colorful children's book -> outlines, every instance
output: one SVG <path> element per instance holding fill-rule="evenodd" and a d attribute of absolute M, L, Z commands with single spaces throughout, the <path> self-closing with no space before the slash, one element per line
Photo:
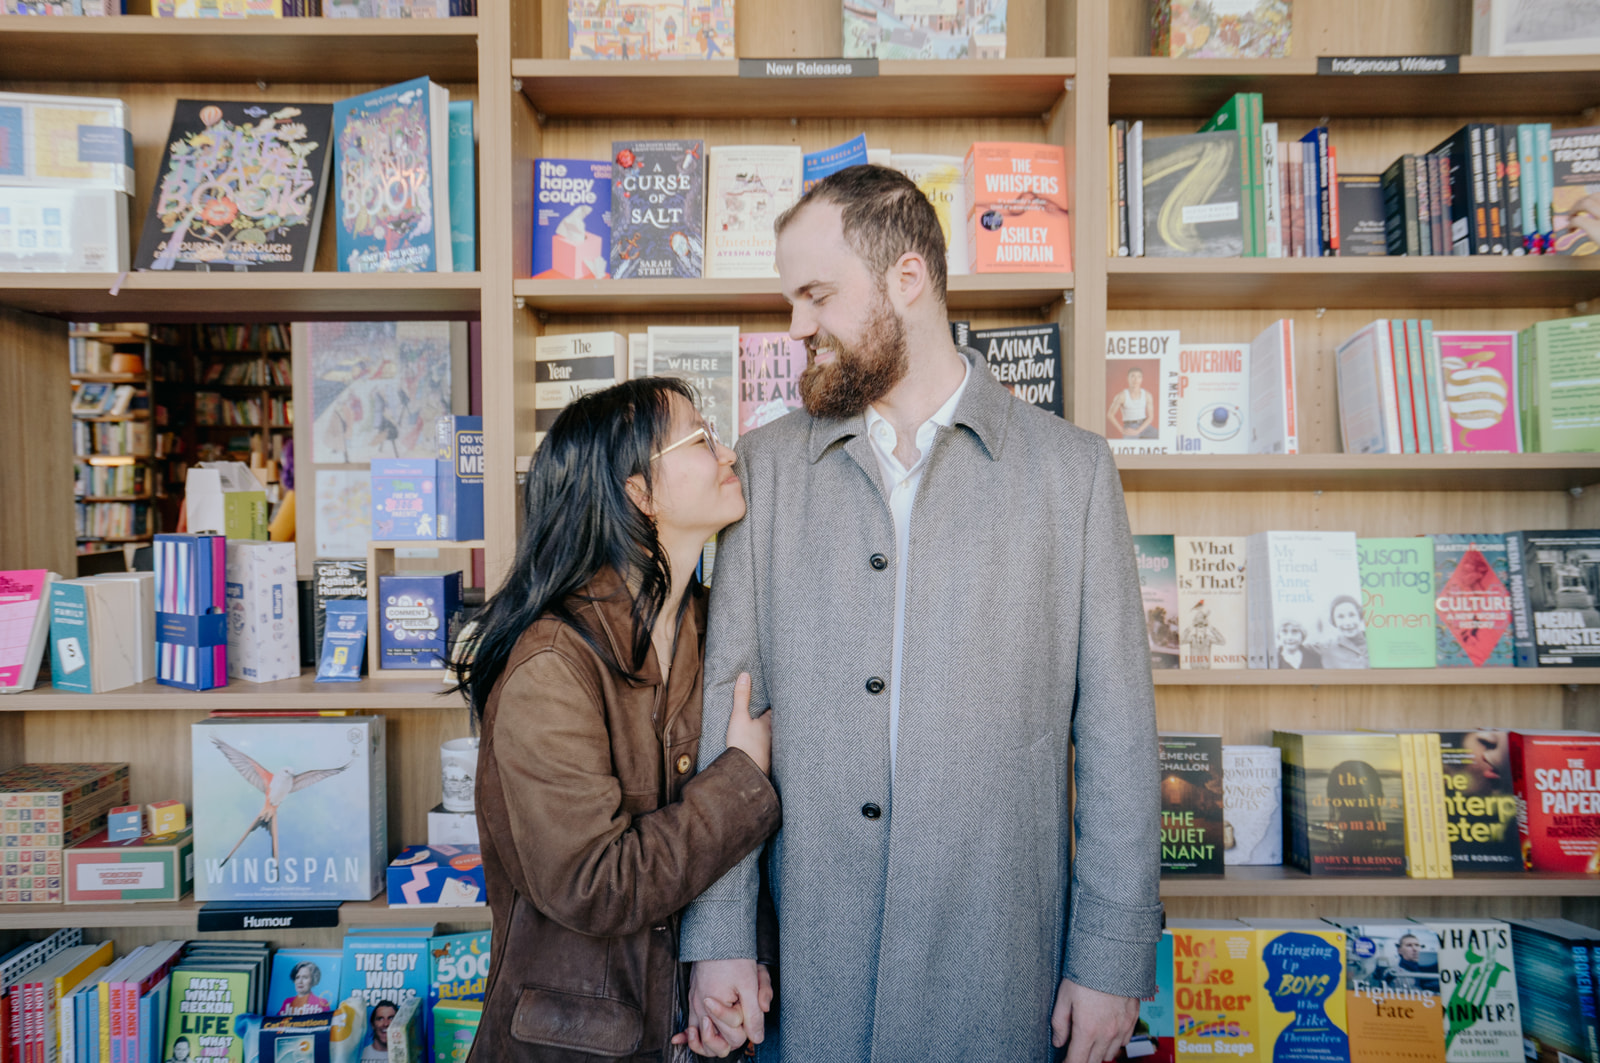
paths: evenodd
<path fill-rule="evenodd" d="M 1362 611 L 1371 668 L 1433 668 L 1436 662 L 1434 620 L 1434 543 L 1427 536 L 1389 539 L 1361 539 L 1357 541 L 1362 589 Z"/>
<path fill-rule="evenodd" d="M 799 390 L 799 379 L 806 367 L 808 355 L 804 342 L 792 339 L 785 331 L 739 334 L 738 405 L 738 432 L 742 434 L 803 406 Z"/>
<path fill-rule="evenodd" d="M 610 276 L 611 206 L 612 164 L 608 161 L 542 158 L 534 160 L 534 226 L 531 273 L 535 279 L 596 279 Z"/>
<path fill-rule="evenodd" d="M 336 154 L 336 197 L 339 271 L 354 272 L 450 272 L 453 268 L 451 237 L 449 171 L 449 91 L 423 77 L 336 102 L 333 113 Z"/>
<path fill-rule="evenodd" d="M 698 278 L 704 274 L 705 153 L 703 140 L 636 140 L 612 142 L 611 225 L 610 272 L 617 279 L 646 278 Z"/>
<path fill-rule="evenodd" d="M 639 0 L 621 8 L 602 0 L 567 0 L 568 44 L 570 60 L 664 60 L 734 58 L 736 0 L 706 0 L 690 10 L 676 0 Z"/>
<path fill-rule="evenodd" d="M 1137 535 L 1133 537 L 1152 669 L 1172 669 L 1179 667 L 1179 649 L 1180 623 L 1175 565 L 1174 537 L 1170 535 Z"/>
<path fill-rule="evenodd" d="M 453 1030 L 444 1038 L 437 1018 L 439 1004 L 479 1003 L 483 1001 L 491 962 L 490 931 L 484 930 L 432 937 L 429 943 L 429 984 L 423 1023 L 428 1042 L 434 1045 L 455 1040 Z"/>
<path fill-rule="evenodd" d="M 1513 665 L 1513 615 L 1508 554 L 1504 536 L 1490 534 L 1480 535 L 1441 534 L 1432 536 L 1435 572 L 1433 583 L 1438 667 L 1509 667 Z"/>

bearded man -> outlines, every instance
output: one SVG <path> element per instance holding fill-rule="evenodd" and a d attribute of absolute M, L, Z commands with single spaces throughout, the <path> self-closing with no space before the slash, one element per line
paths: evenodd
<path fill-rule="evenodd" d="M 1110 1060 L 1132 1032 L 1139 998 L 1152 994 L 1162 917 L 1158 895 L 1159 817 L 1153 696 L 1135 560 L 1118 474 L 1105 440 L 1015 398 L 992 378 L 981 355 L 953 345 L 946 316 L 946 248 L 933 206 L 903 174 L 863 165 L 826 178 L 777 221 L 777 262 L 796 337 L 810 351 L 801 386 L 805 407 L 743 436 L 737 451 L 749 514 L 720 540 L 708 638 L 702 764 L 720 754 L 724 728 L 714 716 L 742 671 L 753 677 L 750 705 L 774 712 L 772 778 L 783 799 L 783 825 L 765 856 L 754 854 L 690 907 L 682 929 L 682 958 L 694 962 L 683 1042 L 707 1055 L 762 1041 L 761 1057 L 783 1061 L 1047 1061 L 1064 1044 L 1070 1063 Z M 755 948 L 759 860 L 765 859 L 778 915 L 781 1020 L 766 1027 Z"/>

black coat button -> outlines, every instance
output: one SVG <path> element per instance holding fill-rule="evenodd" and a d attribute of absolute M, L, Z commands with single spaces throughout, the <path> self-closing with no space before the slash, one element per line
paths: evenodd
<path fill-rule="evenodd" d="M 865 689 L 871 694 L 876 695 L 881 693 L 885 688 L 885 683 L 880 677 L 872 677 L 865 683 Z"/>
<path fill-rule="evenodd" d="M 870 557 L 870 564 L 873 569 L 878 571 L 882 571 L 886 569 L 888 565 L 888 560 L 884 554 L 876 553 Z"/>
<path fill-rule="evenodd" d="M 863 805 L 861 809 L 861 814 L 869 820 L 876 820 L 881 817 L 882 811 L 879 805 L 870 802 Z"/>

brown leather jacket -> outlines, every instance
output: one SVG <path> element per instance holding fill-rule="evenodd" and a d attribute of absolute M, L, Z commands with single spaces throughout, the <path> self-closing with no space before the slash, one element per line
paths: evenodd
<path fill-rule="evenodd" d="M 492 918 L 493 946 L 483 1017 L 471 1055 L 472 1062 L 593 1063 L 602 1059 L 670 1058 L 682 988 L 677 960 L 679 911 L 776 830 L 780 822 L 779 799 L 766 775 L 741 751 L 729 749 L 700 774 L 694 774 L 700 737 L 705 595 L 700 591 L 685 609 L 666 685 L 653 652 L 635 681 L 612 671 L 576 629 L 545 616 L 523 634 L 484 708 L 476 808 Z M 607 571 L 584 588 L 597 602 L 572 601 L 575 614 L 596 641 L 625 663 L 631 660 L 631 599 L 617 574 Z"/>

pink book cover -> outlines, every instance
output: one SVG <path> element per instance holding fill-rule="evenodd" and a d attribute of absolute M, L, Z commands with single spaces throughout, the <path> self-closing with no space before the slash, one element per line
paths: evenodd
<path fill-rule="evenodd" d="M 742 434 L 769 422 L 802 405 L 799 390 L 799 378 L 806 367 L 807 355 L 804 343 L 793 339 L 783 332 L 741 333 L 739 337 L 739 374 L 738 431 Z"/>
<path fill-rule="evenodd" d="M 1520 453 L 1519 407 L 1516 392 L 1516 333 L 1508 331 L 1434 331 L 1437 348 L 1440 399 L 1453 452 L 1500 453 Z"/>
<path fill-rule="evenodd" d="M 48 608 L 48 571 L 42 570 L 0 571 L 0 688 L 14 687 L 19 684 L 26 669 L 30 643 L 39 611 Z"/>

